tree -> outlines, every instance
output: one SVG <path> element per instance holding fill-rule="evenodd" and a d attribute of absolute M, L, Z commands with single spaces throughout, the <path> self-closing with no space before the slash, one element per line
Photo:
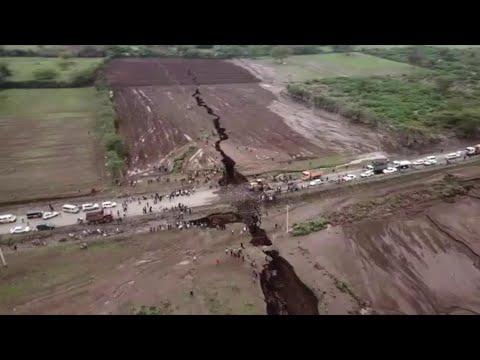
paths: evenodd
<path fill-rule="evenodd" d="M 407 53 L 407 57 L 409 64 L 416 66 L 422 66 L 422 65 L 425 60 L 425 54 L 421 46 L 413 46 L 409 48 Z"/>
<path fill-rule="evenodd" d="M 5 63 L 0 63 L 0 82 L 4 80 L 8 77 L 12 75 L 12 73 L 7 64 Z"/>
<path fill-rule="evenodd" d="M 121 173 L 121 171 L 123 167 L 123 162 L 122 160 L 115 151 L 108 151 L 107 154 L 107 160 L 106 165 L 108 170 L 113 178 L 118 178 Z"/>
<path fill-rule="evenodd" d="M 119 155 L 119 157 L 123 157 L 125 155 L 125 151 L 124 144 L 122 139 L 119 135 L 112 133 L 106 135 L 104 140 L 107 151 L 113 151 Z"/>
<path fill-rule="evenodd" d="M 43 68 L 45 69 L 38 69 L 33 72 L 33 75 L 36 80 L 51 80 L 57 77 L 58 73 L 53 69 L 47 68 Z"/>
<path fill-rule="evenodd" d="M 281 63 L 283 63 L 283 60 L 288 57 L 292 53 L 291 49 L 285 46 L 277 46 L 272 49 L 271 54 L 272 57 L 277 60 Z"/>
<path fill-rule="evenodd" d="M 448 93 L 449 89 L 452 84 L 454 80 L 453 78 L 446 76 L 442 76 L 435 78 L 435 84 L 438 90 L 441 94 L 444 94 Z"/>

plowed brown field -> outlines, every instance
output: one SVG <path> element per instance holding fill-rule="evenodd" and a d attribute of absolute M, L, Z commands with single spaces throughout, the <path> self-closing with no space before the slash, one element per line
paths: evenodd
<path fill-rule="evenodd" d="M 212 121 L 204 109 L 198 107 L 192 96 L 196 89 L 193 79 L 199 84 L 203 98 L 221 118 L 221 123 L 227 130 L 230 139 L 222 143 L 222 149 L 237 162 L 240 171 L 258 169 L 275 161 L 284 161 L 313 158 L 323 155 L 330 155 L 334 152 L 319 148 L 286 124 L 283 118 L 268 108 L 275 98 L 275 94 L 255 84 L 258 80 L 245 70 L 231 63 L 217 60 L 148 59 L 114 60 L 107 70 L 107 78 L 114 89 L 114 96 L 116 107 L 121 119 L 120 132 L 128 141 L 130 156 L 130 169 L 136 173 L 147 171 L 154 165 L 172 165 L 174 160 L 182 155 L 191 145 L 197 149 L 191 157 L 184 162 L 184 168 L 198 168 L 221 164 L 212 145 L 217 138 Z"/>

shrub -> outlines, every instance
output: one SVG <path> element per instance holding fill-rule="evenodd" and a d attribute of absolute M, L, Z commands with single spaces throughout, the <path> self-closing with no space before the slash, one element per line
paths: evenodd
<path fill-rule="evenodd" d="M 323 218 L 320 219 L 315 221 L 311 221 L 306 223 L 298 224 L 295 225 L 290 233 L 294 236 L 302 236 L 307 235 L 313 232 L 315 232 L 326 229 L 328 225 L 329 224 L 327 220 Z"/>
<path fill-rule="evenodd" d="M 123 140 L 118 134 L 113 133 L 109 132 L 110 133 L 107 133 L 104 139 L 105 145 L 107 151 L 114 151 L 119 157 L 123 158 L 125 155 L 125 150 Z"/>
<path fill-rule="evenodd" d="M 57 77 L 58 75 L 57 71 L 53 70 L 55 69 L 47 68 L 43 68 L 45 69 L 38 69 L 33 72 L 33 75 L 36 80 L 51 80 Z"/>

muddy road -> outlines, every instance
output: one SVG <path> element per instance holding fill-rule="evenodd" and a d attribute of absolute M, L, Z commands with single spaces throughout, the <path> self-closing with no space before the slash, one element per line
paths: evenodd
<path fill-rule="evenodd" d="M 296 274 L 293 267 L 275 251 L 264 251 L 266 263 L 263 267 L 260 277 L 261 287 L 265 297 L 267 314 L 272 315 L 318 315 L 318 300 L 313 293 L 300 279 Z M 221 125 L 221 119 L 203 99 L 198 86 L 193 95 L 199 107 L 204 107 L 212 119 L 219 138 L 215 143 L 215 149 L 221 155 L 225 173 L 218 183 L 223 187 L 236 186 L 241 190 L 239 194 L 242 199 L 236 205 L 240 216 L 229 214 L 225 216 L 225 222 L 222 222 L 222 217 L 217 215 L 214 222 L 208 216 L 209 226 L 223 225 L 228 222 L 236 222 L 241 219 L 248 229 L 252 238 L 251 243 L 255 246 L 269 246 L 273 244 L 261 226 L 261 216 L 258 204 L 258 197 L 251 193 L 246 186 L 247 178 L 235 169 L 235 161 L 222 150 L 221 143 L 229 138 L 225 129 Z M 192 78 L 194 83 L 198 85 L 195 74 L 188 69 L 188 73 Z"/>

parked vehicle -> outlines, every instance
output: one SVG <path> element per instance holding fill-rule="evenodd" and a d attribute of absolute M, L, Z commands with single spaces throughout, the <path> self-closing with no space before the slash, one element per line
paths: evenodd
<path fill-rule="evenodd" d="M 453 152 L 455 153 L 450 153 L 445 156 L 446 159 L 449 160 L 453 160 L 461 157 L 461 152 Z"/>
<path fill-rule="evenodd" d="M 16 221 L 16 216 L 11 214 L 8 214 L 4 215 L 0 215 L 0 224 L 7 223 L 11 223 Z"/>
<path fill-rule="evenodd" d="M 320 179 L 314 179 L 316 180 L 312 180 L 309 184 L 310 186 L 314 186 L 322 184 L 322 180 Z"/>
<path fill-rule="evenodd" d="M 436 165 L 437 163 L 436 159 L 428 159 L 430 160 L 426 160 L 424 163 L 425 166 Z"/>
<path fill-rule="evenodd" d="M 28 211 L 27 214 L 27 218 L 30 219 L 37 218 L 41 218 L 43 216 L 43 212 L 42 211 L 38 211 L 34 210 L 36 211 Z"/>
<path fill-rule="evenodd" d="M 360 174 L 361 178 L 364 178 L 373 176 L 374 174 L 373 170 L 368 170 Z"/>
<path fill-rule="evenodd" d="M 305 181 L 313 180 L 321 178 L 321 177 L 323 173 L 322 171 L 303 171 L 303 173 L 302 180 Z"/>
<path fill-rule="evenodd" d="M 102 208 L 112 208 L 117 206 L 117 203 L 115 202 L 107 201 L 102 203 Z"/>
<path fill-rule="evenodd" d="M 269 187 L 265 180 L 260 178 L 253 181 L 250 184 L 250 190 L 253 191 L 262 191 L 269 188 Z"/>
<path fill-rule="evenodd" d="M 26 233 L 30 231 L 30 227 L 28 226 L 17 226 L 10 229 L 10 233 L 13 234 Z"/>
<path fill-rule="evenodd" d="M 75 214 L 79 212 L 80 210 L 78 206 L 68 204 L 64 204 L 66 205 L 63 205 L 62 210 L 63 211 L 67 213 L 73 213 Z"/>
<path fill-rule="evenodd" d="M 432 160 L 436 160 L 436 156 L 429 156 L 424 159 L 427 161 Z"/>
<path fill-rule="evenodd" d="M 103 210 L 102 208 L 102 210 L 89 212 L 86 215 L 86 220 L 85 218 L 86 223 L 90 225 L 91 224 L 108 223 L 112 221 L 113 221 L 113 216 L 110 214 L 105 214 Z"/>
<path fill-rule="evenodd" d="M 384 158 L 380 158 L 372 161 L 373 170 L 375 174 L 379 174 L 383 173 L 383 169 L 384 171 L 388 166 L 388 159 Z"/>
<path fill-rule="evenodd" d="M 400 170 L 405 170 L 411 167 L 412 163 L 411 162 L 407 160 L 402 160 L 404 161 L 400 161 L 396 166 L 397 169 Z"/>
<path fill-rule="evenodd" d="M 389 174 L 397 172 L 399 170 L 395 167 L 388 167 L 388 168 L 383 170 L 384 175 L 385 174 Z"/>
<path fill-rule="evenodd" d="M 45 224 L 40 224 L 36 226 L 36 229 L 40 231 L 49 230 L 51 230 L 55 228 L 56 227 L 52 224 L 47 223 Z"/>
<path fill-rule="evenodd" d="M 425 161 L 425 159 L 417 159 L 419 160 L 415 160 L 413 163 L 413 165 L 423 165 Z"/>
<path fill-rule="evenodd" d="M 99 205 L 96 203 L 87 203 L 82 205 L 82 209 L 84 212 L 98 210 L 100 209 Z"/>
<path fill-rule="evenodd" d="M 345 181 L 351 181 L 356 179 L 356 175 L 350 174 L 343 176 L 342 180 Z"/>
<path fill-rule="evenodd" d="M 45 220 L 56 217 L 57 216 L 61 213 L 58 212 L 47 212 L 43 213 L 42 219 Z"/>

